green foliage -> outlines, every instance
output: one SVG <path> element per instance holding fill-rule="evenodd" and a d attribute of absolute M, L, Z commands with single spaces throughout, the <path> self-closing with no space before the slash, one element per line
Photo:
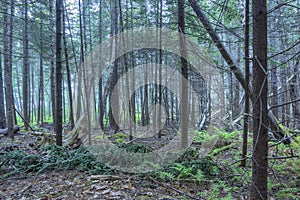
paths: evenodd
<path fill-rule="evenodd" d="M 18 151 L 14 151 L 8 152 L 1 157 L 1 168 L 3 164 L 4 165 L 9 165 L 14 167 L 15 171 L 25 173 L 33 172 L 42 167 L 43 163 L 43 158 L 39 155 L 35 155 L 27 154 L 24 152 L 20 150 L 16 150 Z"/>
<path fill-rule="evenodd" d="M 157 172 L 157 173 L 162 180 L 174 180 L 172 179 L 183 180 L 188 179 L 193 180 L 202 181 L 209 177 L 211 178 L 216 176 L 219 172 L 219 169 L 212 159 L 209 157 L 199 158 L 198 159 L 199 155 L 195 155 L 195 151 L 191 149 L 179 159 L 175 163 L 161 171 Z M 190 158 L 194 158 L 193 160 Z"/>
<path fill-rule="evenodd" d="M 210 137 L 206 130 L 202 131 L 196 132 L 194 139 L 195 142 L 202 142 L 206 140 L 206 139 Z"/>
<path fill-rule="evenodd" d="M 185 179 L 189 177 L 192 177 L 193 176 L 192 172 L 194 168 L 194 166 L 187 167 L 184 165 L 180 163 L 175 163 L 174 166 L 171 166 L 170 169 L 175 169 L 173 170 L 177 171 L 177 179 Z"/>
<path fill-rule="evenodd" d="M 229 133 L 224 130 L 220 130 L 219 134 L 220 138 L 226 140 L 237 139 L 239 134 L 242 132 L 240 131 L 234 131 L 230 133 Z"/>
<path fill-rule="evenodd" d="M 299 196 L 297 196 L 298 191 L 299 193 L 299 188 L 291 188 L 285 187 L 287 188 L 283 188 L 277 192 L 277 196 L 281 199 L 281 198 L 290 199 L 295 199 L 295 200 L 299 198 Z"/>
<path fill-rule="evenodd" d="M 198 181 L 202 181 L 203 180 L 205 176 L 201 169 L 197 169 L 196 175 L 193 175 L 194 178 Z"/>
<path fill-rule="evenodd" d="M 122 133 L 116 133 L 110 136 L 108 136 L 108 138 L 113 140 L 120 139 L 126 139 L 128 136 L 126 134 Z"/>
<path fill-rule="evenodd" d="M 122 133 L 118 133 L 114 134 L 107 137 L 113 142 L 118 144 L 123 143 L 125 143 L 128 136 L 126 134 Z"/>
<path fill-rule="evenodd" d="M 1 171 L 4 170 L 3 168 L 9 169 L 10 168 L 14 170 L 9 174 L 12 174 L 17 172 L 24 173 L 37 172 L 37 173 L 54 170 L 61 169 L 76 169 L 80 171 L 86 171 L 91 170 L 92 173 L 101 171 L 107 173 L 112 170 L 107 167 L 107 166 L 100 164 L 92 154 L 84 147 L 74 150 L 69 150 L 63 147 L 55 145 L 50 145 L 42 148 L 42 155 L 38 154 L 32 154 L 26 153 L 22 151 L 14 151 L 8 152 L 3 155 L 0 160 L 1 166 Z"/>
<path fill-rule="evenodd" d="M 175 175 L 169 172 L 161 171 L 160 171 L 156 173 L 160 176 L 158 177 L 164 181 L 169 180 L 174 180 L 175 179 Z"/>
<path fill-rule="evenodd" d="M 128 152 L 139 153 L 148 153 L 153 151 L 153 149 L 149 146 L 148 146 L 141 144 L 135 144 L 131 143 L 131 144 L 122 143 L 118 145 L 119 148 L 123 148 L 124 149 Z"/>
<path fill-rule="evenodd" d="M 233 143 L 230 144 L 225 146 L 223 146 L 219 148 L 213 149 L 210 153 L 209 155 L 215 155 L 219 154 L 219 153 L 224 151 L 225 150 L 232 148 L 232 146 L 235 144 Z"/>

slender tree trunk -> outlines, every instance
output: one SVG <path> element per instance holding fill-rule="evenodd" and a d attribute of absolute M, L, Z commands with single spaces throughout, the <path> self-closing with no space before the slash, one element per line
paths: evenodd
<path fill-rule="evenodd" d="M 29 120 L 28 122 L 37 120 L 36 119 L 36 111 L 35 98 L 36 100 L 35 93 L 36 95 L 35 90 L 35 78 L 33 69 L 29 70 L 29 72 L 31 76 L 31 84 L 30 83 L 29 81 L 29 87 L 30 89 L 30 85 L 31 86 L 31 90 L 29 89 L 30 90 L 28 91 L 32 91 L 31 98 L 29 98 L 29 104 L 28 108 Z M 30 67 L 33 68 L 33 67 L 34 66 Z"/>
<path fill-rule="evenodd" d="M 137 132 L 136 131 L 136 107 L 135 109 L 136 100 L 134 96 L 132 99 L 132 101 L 130 106 L 130 110 L 133 122 L 133 133 Z M 135 58 L 133 50 L 133 42 L 132 42 L 131 57 L 132 77 L 131 75 L 132 79 L 130 86 L 131 88 L 135 88 Z M 131 41 L 133 41 L 134 41 L 133 34 L 133 0 L 130 0 L 130 20 L 131 32 Z M 133 139 L 133 135 L 131 134 L 130 133 L 129 139 L 131 140 Z"/>
<path fill-rule="evenodd" d="M 244 60 L 245 68 L 245 81 L 249 86 L 250 78 L 250 68 L 249 51 L 249 47 L 250 33 L 249 35 L 250 27 L 249 22 L 250 18 L 249 14 L 250 10 L 250 5 L 249 0 L 246 0 L 245 3 L 245 39 L 244 43 L 245 47 L 245 62 Z M 247 146 L 248 142 L 249 119 L 250 107 L 250 96 L 249 91 L 245 90 L 245 105 L 244 122 L 243 137 L 242 158 L 241 165 L 242 167 L 246 167 Z"/>
<path fill-rule="evenodd" d="M 234 91 L 233 104 L 232 119 L 235 120 L 239 115 L 241 111 L 240 106 L 240 85 L 238 81 L 234 78 L 233 79 L 233 85 Z M 241 63 L 241 48 L 240 44 L 241 43 L 237 44 L 237 63 Z M 232 73 L 231 73 L 232 75 L 234 74 Z"/>
<path fill-rule="evenodd" d="M 101 76 L 99 80 L 98 87 L 99 95 L 98 93 L 99 104 L 98 102 L 99 122 L 100 126 L 103 130 L 104 126 L 103 119 L 104 115 L 103 100 L 103 90 L 102 75 L 102 71 L 99 72 Z M 103 23 L 102 8 L 102 0 L 99 0 L 99 44 L 103 43 L 102 42 Z M 102 53 L 100 52 L 99 52 L 100 54 Z M 101 51 L 101 48 L 100 49 Z"/>
<path fill-rule="evenodd" d="M 130 117 L 130 108 L 131 110 L 130 101 L 130 84 L 128 76 L 127 75 L 125 80 L 126 94 L 125 103 L 126 108 L 123 110 L 129 111 L 125 113 L 125 120 L 128 119 L 129 127 L 129 139 L 131 139 L 130 136 L 132 136 L 132 121 Z M 123 49 L 126 49 L 125 43 L 126 45 L 125 39 L 126 41 L 124 34 L 124 29 L 123 16 L 121 0 L 119 0 L 119 4 L 120 20 L 121 34 L 122 38 L 121 38 L 123 42 Z M 126 54 L 124 54 L 124 58 L 125 72 L 126 74 L 128 71 L 128 59 Z M 126 1 L 126 5 L 127 7 L 127 3 Z"/>
<path fill-rule="evenodd" d="M 189 117 L 188 108 L 189 104 L 188 93 L 188 73 L 187 58 L 186 43 L 185 39 L 183 35 L 179 35 L 180 52 L 181 56 L 181 109 L 181 132 L 182 130 L 181 137 L 181 148 L 186 148 L 188 145 L 188 127 Z M 184 0 L 178 0 L 178 28 L 179 34 L 185 34 L 184 4 Z"/>
<path fill-rule="evenodd" d="M 119 128 L 118 126 L 119 120 L 119 107 L 118 92 L 119 94 L 118 88 L 116 84 L 118 80 L 118 76 L 119 58 L 118 59 L 119 53 L 119 37 L 117 36 L 118 32 L 118 0 L 115 0 L 114 2 L 113 17 L 112 24 L 113 22 L 113 30 L 115 41 L 115 46 L 114 50 L 115 52 L 116 58 L 114 61 L 113 71 L 112 84 L 110 88 L 111 96 L 111 103 L 112 103 L 114 108 L 113 108 L 115 112 L 113 117 L 112 110 L 112 106 L 110 109 L 110 115 L 111 127 L 114 131 L 115 133 L 118 132 Z M 114 89 L 114 94 L 112 94 L 112 93 Z"/>
<path fill-rule="evenodd" d="M 13 124 L 14 119 L 13 118 L 13 114 L 14 110 L 13 106 L 13 95 L 12 76 L 12 64 L 11 66 L 12 61 L 11 54 L 12 52 L 10 48 L 12 48 L 12 39 L 13 33 L 11 24 L 13 23 L 12 19 L 13 15 L 13 12 L 10 13 L 10 21 L 9 18 L 8 7 L 10 3 L 11 9 L 13 11 L 14 2 L 11 0 L 12 1 L 8 1 L 2 2 L 3 6 L 3 11 L 4 15 L 3 20 L 3 41 L 5 41 L 3 45 L 4 47 L 4 75 L 5 89 L 6 111 L 7 122 L 8 132 L 8 136 L 12 139 L 14 139 Z"/>
<path fill-rule="evenodd" d="M 297 95 L 297 79 L 298 75 L 297 75 L 299 67 L 299 59 L 292 68 L 293 68 L 292 75 L 292 80 L 291 78 L 289 86 L 290 90 L 290 98 L 291 102 L 295 101 L 297 100 L 299 95 Z M 294 128 L 297 129 L 298 124 L 300 120 L 300 108 L 297 107 L 298 102 L 296 102 L 292 104 L 292 110 L 293 118 L 295 119 L 291 120 L 294 122 Z"/>
<path fill-rule="evenodd" d="M 67 79 L 68 90 L 69 104 L 69 122 L 72 129 L 74 128 L 74 118 L 73 105 L 72 88 L 71 83 L 71 79 L 69 63 L 68 49 L 67 46 L 66 35 L 65 18 L 66 8 L 64 5 L 63 17 L 63 35 L 64 51 L 66 63 Z"/>
<path fill-rule="evenodd" d="M 43 20 L 41 20 L 40 31 L 40 66 L 39 86 L 39 92 L 38 97 L 39 95 L 38 106 L 38 118 L 37 122 L 39 125 L 40 121 L 42 125 L 43 124 L 44 116 L 44 76 L 43 59 Z"/>
<path fill-rule="evenodd" d="M 28 106 L 29 104 L 28 100 L 29 96 L 29 84 L 28 84 L 30 80 L 29 77 L 29 73 L 28 46 L 28 4 L 27 0 L 25 0 L 23 1 L 24 9 L 24 23 L 23 42 L 23 76 L 22 74 L 23 80 L 23 98 L 23 116 L 26 121 L 29 122 L 29 115 L 28 110 L 29 110 Z M 27 131 L 28 127 L 26 123 L 24 123 L 24 126 Z"/>
<path fill-rule="evenodd" d="M 54 23 L 53 18 L 54 20 L 53 9 L 53 0 L 49 0 L 49 4 L 50 30 L 50 83 L 51 99 L 51 103 L 52 113 L 53 123 L 56 124 L 55 119 L 56 121 L 55 107 L 56 109 L 55 94 L 55 90 L 56 92 L 55 85 L 55 76 L 54 57 Z"/>
<path fill-rule="evenodd" d="M 56 117 L 55 115 L 56 121 L 56 125 L 55 123 L 56 129 L 55 128 L 56 134 L 56 143 L 57 145 L 62 146 L 62 72 L 61 51 L 61 40 L 62 32 L 61 34 L 62 24 L 62 0 L 57 0 L 56 3 Z"/>
<path fill-rule="evenodd" d="M 17 95 L 19 99 L 22 99 L 21 91 L 20 82 L 21 82 L 20 79 L 19 72 L 18 68 L 16 68 L 16 72 L 17 86 L 17 94 L 19 95 Z M 17 105 L 18 105 L 17 107 L 20 112 L 23 113 L 22 107 L 22 103 L 20 100 Z"/>
<path fill-rule="evenodd" d="M 267 96 L 268 85 L 267 68 L 267 15 L 266 0 L 252 0 L 253 26 L 253 97 L 255 100 L 253 103 L 253 144 L 252 167 L 252 182 L 250 199 L 255 200 L 259 199 L 263 199 L 268 200 L 267 176 L 268 178 L 268 162 L 267 158 L 268 152 L 268 119 Z"/>
<path fill-rule="evenodd" d="M 78 78 L 77 76 L 78 82 L 77 90 L 78 95 L 77 96 L 77 102 L 76 119 L 77 121 L 80 117 L 81 113 L 81 107 L 82 89 L 82 73 L 84 66 L 81 66 L 81 69 L 78 70 Z M 80 62 L 83 63 L 84 63 L 84 50 L 83 33 L 82 17 L 81 15 L 82 11 L 81 10 L 81 0 L 78 0 L 79 11 L 79 15 L 80 37 Z"/>
<path fill-rule="evenodd" d="M 158 84 L 159 82 L 158 89 L 158 104 L 160 105 L 158 108 L 157 117 L 157 121 L 156 123 L 158 127 L 157 130 L 159 131 L 158 134 L 158 138 L 161 138 L 162 120 L 161 122 L 162 116 L 162 94 L 162 29 L 162 4 L 163 4 L 162 0 L 160 0 L 159 3 L 159 20 L 158 45 L 158 65 L 159 63 L 158 70 L 159 68 L 158 77 Z"/>
<path fill-rule="evenodd" d="M 277 84 L 277 69 L 276 65 L 271 65 L 271 85 L 270 89 L 271 97 L 270 105 L 273 106 L 279 105 L 278 104 L 278 94 L 277 89 L 278 91 Z M 275 25 L 276 23 L 275 17 L 270 17 L 270 46 L 272 51 L 275 49 L 276 45 Z M 278 116 L 278 108 L 277 108 L 272 109 L 272 110 L 275 116 Z M 270 8 L 274 8 L 275 4 L 275 1 L 270 1 Z"/>
<path fill-rule="evenodd" d="M 3 88 L 3 83 L 2 66 L 2 49 L 0 49 L 0 129 L 3 129 L 7 127 L 6 124 L 6 119 L 5 108 L 4 104 L 5 100 Z"/>

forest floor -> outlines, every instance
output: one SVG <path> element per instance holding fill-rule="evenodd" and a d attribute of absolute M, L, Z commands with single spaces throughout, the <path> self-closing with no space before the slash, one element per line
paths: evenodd
<path fill-rule="evenodd" d="M 247 199 L 251 180 L 251 165 L 249 160 L 246 168 L 239 167 L 241 148 L 241 142 L 237 136 L 240 132 L 226 133 L 221 133 L 221 138 L 211 152 L 209 158 L 200 158 L 194 148 L 172 166 L 157 172 L 141 174 L 128 174 L 89 164 L 93 162 L 86 158 L 86 166 L 65 167 L 65 160 L 71 158 L 69 150 L 63 150 L 68 154 L 58 154 L 55 146 L 47 149 L 36 147 L 35 143 L 39 140 L 36 136 L 24 132 L 16 135 L 14 142 L 3 136 L 0 137 L 0 199 L 123 199 L 202 199 Z M 299 158 L 282 160 L 276 159 L 270 162 L 269 187 L 271 199 L 300 199 L 300 173 L 299 169 L 300 163 Z M 299 154 L 299 144 L 290 147 L 280 146 L 276 150 L 276 155 L 282 154 L 289 155 L 292 148 L 294 155 Z M 53 158 L 58 159 L 62 157 L 61 161 L 54 164 Z M 54 152 L 50 157 L 50 152 Z"/>

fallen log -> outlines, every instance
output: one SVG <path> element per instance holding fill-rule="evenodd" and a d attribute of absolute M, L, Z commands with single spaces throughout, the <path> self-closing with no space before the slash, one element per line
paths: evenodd
<path fill-rule="evenodd" d="M 0 135 L 3 134 L 6 136 L 7 136 L 8 128 L 4 128 L 6 129 L 0 129 Z M 14 125 L 13 129 L 15 134 L 16 133 L 20 130 L 20 128 L 18 125 Z"/>

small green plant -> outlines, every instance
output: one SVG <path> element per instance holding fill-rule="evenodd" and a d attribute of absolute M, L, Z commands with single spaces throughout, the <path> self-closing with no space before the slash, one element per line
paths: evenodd
<path fill-rule="evenodd" d="M 142 144 L 135 144 L 131 143 L 129 144 L 125 143 L 121 143 L 117 146 L 120 148 L 123 148 L 124 149 L 128 152 L 141 153 L 148 153 L 153 151 L 154 150 L 150 147 Z"/>
<path fill-rule="evenodd" d="M 220 130 L 219 135 L 221 139 L 227 140 L 234 139 L 238 138 L 238 136 L 240 133 L 240 131 L 234 131 L 230 133 L 229 133 L 224 130 Z"/>
<path fill-rule="evenodd" d="M 203 170 L 198 169 L 196 173 L 197 174 L 192 176 L 198 181 L 202 181 L 203 180 L 205 176 L 203 172 L 201 171 Z"/>
<path fill-rule="evenodd" d="M 197 142 L 202 142 L 211 137 L 207 132 L 206 130 L 202 131 L 199 131 L 195 133 L 194 141 Z"/>
<path fill-rule="evenodd" d="M 117 143 L 125 143 L 127 141 L 125 139 L 119 138 L 117 139 Z"/>
<path fill-rule="evenodd" d="M 282 188 L 281 190 L 277 192 L 277 197 L 278 195 L 279 199 L 283 198 L 288 199 L 295 199 L 295 200 L 299 198 L 297 195 L 297 194 L 299 191 L 299 189 L 297 188 Z"/>
<path fill-rule="evenodd" d="M 175 163 L 174 166 L 171 166 L 170 169 L 175 169 L 173 170 L 177 171 L 178 175 L 177 174 L 177 179 L 184 179 L 190 177 L 194 176 L 193 175 L 192 172 L 194 168 L 194 166 L 187 167 L 184 165 L 180 163 Z"/>
<path fill-rule="evenodd" d="M 157 172 L 157 173 L 159 176 L 159 178 L 165 181 L 168 180 L 174 180 L 175 176 L 175 175 L 169 172 L 159 171 L 161 172 Z"/>
<path fill-rule="evenodd" d="M 112 140 L 122 139 L 126 139 L 128 136 L 126 134 L 122 133 L 117 133 L 113 134 L 107 137 Z"/>

